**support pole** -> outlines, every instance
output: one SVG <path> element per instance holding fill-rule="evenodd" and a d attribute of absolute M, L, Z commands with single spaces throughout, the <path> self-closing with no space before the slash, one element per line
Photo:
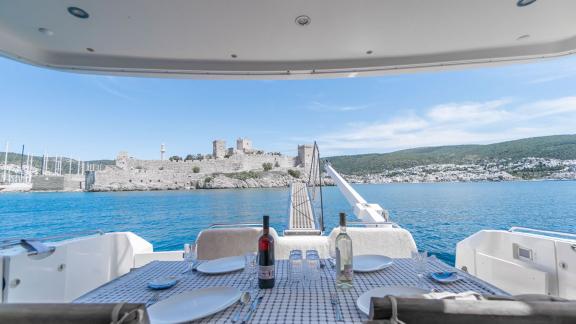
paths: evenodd
<path fill-rule="evenodd" d="M 45 169 L 45 165 L 46 153 L 45 151 L 42 157 L 41 171 L 41 175 L 44 175 Z"/>
<path fill-rule="evenodd" d="M 26 146 L 22 145 L 21 155 L 20 162 L 20 182 L 25 182 L 23 181 L 24 175 L 24 171 L 23 167 L 24 159 L 24 151 L 25 147 Z"/>
<path fill-rule="evenodd" d="M 3 175 L 3 183 L 6 183 L 7 171 L 7 156 L 9 147 L 9 143 L 10 142 L 6 141 L 5 148 L 4 166 Z"/>
<path fill-rule="evenodd" d="M 29 183 L 31 180 L 32 171 L 31 158 L 30 154 L 28 154 L 27 157 L 27 168 L 26 179 L 26 183 Z"/>

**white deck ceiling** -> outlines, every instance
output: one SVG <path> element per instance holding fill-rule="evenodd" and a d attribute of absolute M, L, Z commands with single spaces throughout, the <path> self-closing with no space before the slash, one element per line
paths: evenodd
<path fill-rule="evenodd" d="M 569 54 L 576 50 L 576 0 L 539 0 L 525 7 L 517 7 L 517 0 L 192 0 L 80 0 L 74 1 L 0 0 L 0 53 L 11 58 L 46 67 L 92 73 L 176 76 L 203 78 L 296 78 L 322 76 L 349 76 L 465 66 L 527 60 Z M 66 11 L 71 6 L 82 8 L 90 15 L 87 19 L 76 18 Z M 294 20 L 300 15 L 310 16 L 310 25 L 300 26 Z"/>

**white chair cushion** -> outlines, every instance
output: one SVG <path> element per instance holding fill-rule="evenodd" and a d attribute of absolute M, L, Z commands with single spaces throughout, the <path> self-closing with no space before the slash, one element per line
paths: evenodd
<path fill-rule="evenodd" d="M 263 229 L 256 227 L 245 227 L 241 228 L 214 228 L 201 231 L 196 241 L 197 247 L 197 258 L 200 260 L 208 260 L 232 256 L 238 256 L 250 252 L 256 252 L 258 239 L 261 235 Z M 278 233 L 270 227 L 270 233 L 277 242 Z"/>
<path fill-rule="evenodd" d="M 387 228 L 365 227 L 360 228 L 350 227 L 346 229 L 353 242 L 353 255 L 364 255 L 368 254 L 383 255 L 394 258 L 410 258 L 412 252 L 417 250 L 415 241 L 409 231 L 401 228 Z M 330 250 L 334 250 L 335 239 L 340 232 L 339 227 L 332 230 L 329 237 Z"/>

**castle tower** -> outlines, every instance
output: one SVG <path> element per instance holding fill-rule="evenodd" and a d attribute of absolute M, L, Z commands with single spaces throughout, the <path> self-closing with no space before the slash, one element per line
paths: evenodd
<path fill-rule="evenodd" d="M 226 154 L 226 144 L 224 140 L 214 140 L 213 143 L 213 157 L 219 159 L 224 158 Z"/>
<path fill-rule="evenodd" d="M 252 142 L 250 139 L 244 138 L 238 138 L 236 142 L 236 150 L 239 152 L 248 153 L 252 152 L 253 148 L 252 147 Z"/>
<path fill-rule="evenodd" d="M 126 169 L 128 167 L 128 163 L 129 157 L 127 152 L 126 151 L 122 151 L 120 152 L 119 152 L 116 158 L 116 166 L 122 169 Z M 80 173 L 81 169 L 81 161 L 78 161 L 79 165 L 78 166 L 78 173 Z"/>
<path fill-rule="evenodd" d="M 305 145 L 298 145 L 298 163 L 302 166 L 306 168 L 309 168 L 312 162 L 312 157 L 314 148 L 313 145 L 307 144 L 303 144 Z"/>

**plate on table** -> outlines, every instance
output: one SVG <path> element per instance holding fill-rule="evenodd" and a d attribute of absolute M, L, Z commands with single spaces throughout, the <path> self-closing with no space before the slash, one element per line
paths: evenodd
<path fill-rule="evenodd" d="M 244 269 L 245 265 L 244 256 L 232 256 L 208 261 L 201 264 L 195 269 L 198 271 L 207 274 L 220 274 L 232 272 Z"/>
<path fill-rule="evenodd" d="M 155 304 L 148 308 L 148 313 L 152 324 L 181 323 L 200 319 L 217 313 L 229 307 L 239 301 L 241 293 L 239 289 L 228 287 L 209 287 L 185 292 L 177 295 L 172 296 Z"/>
<path fill-rule="evenodd" d="M 394 263 L 393 259 L 385 256 L 379 255 L 360 255 L 353 257 L 353 270 L 357 272 L 369 272 L 378 271 L 386 268 L 390 266 Z"/>
<path fill-rule="evenodd" d="M 429 274 L 430 278 L 437 282 L 442 283 L 450 283 L 455 282 L 462 279 L 458 274 L 457 272 L 453 271 L 449 271 L 445 272 L 434 272 Z"/>
<path fill-rule="evenodd" d="M 422 295 L 430 292 L 431 291 L 415 287 L 399 286 L 390 286 L 388 287 L 381 287 L 372 289 L 362 294 L 357 300 L 356 304 L 359 310 L 366 315 L 369 315 L 370 306 L 370 302 L 372 297 L 383 297 L 387 295 L 401 296 L 401 297 Z"/>
<path fill-rule="evenodd" d="M 153 280 L 148 283 L 148 288 L 155 290 L 161 290 L 170 288 L 177 284 L 178 280 L 176 277 L 166 277 L 164 278 L 158 278 Z"/>

